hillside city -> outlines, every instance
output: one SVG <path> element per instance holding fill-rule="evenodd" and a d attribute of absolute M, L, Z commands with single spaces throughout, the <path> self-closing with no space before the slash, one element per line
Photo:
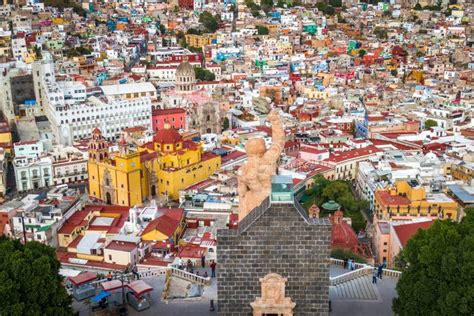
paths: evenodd
<path fill-rule="evenodd" d="M 474 311 L 474 180 L 474 3 L 466 0 L 144 0 L 131 1 L 59 0 L 4 0 L 0 12 L 0 245 L 0 306 L 0 315 L 300 315 L 472 315 Z M 40 297 L 35 292 L 44 288 L 47 293 Z"/>

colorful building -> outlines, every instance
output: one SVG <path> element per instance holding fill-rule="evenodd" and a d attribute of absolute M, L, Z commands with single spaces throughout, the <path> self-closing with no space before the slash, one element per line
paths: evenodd
<path fill-rule="evenodd" d="M 457 219 L 458 211 L 458 204 L 452 199 L 444 193 L 433 193 L 427 194 L 425 187 L 421 186 L 415 181 L 411 180 L 410 182 L 404 181 L 397 181 L 394 187 L 386 190 L 379 190 L 375 192 L 375 216 L 381 220 L 403 220 L 422 216 L 427 217 L 449 219 Z"/>
<path fill-rule="evenodd" d="M 129 215 L 129 208 L 115 205 L 88 205 L 81 210 L 77 211 L 66 220 L 63 225 L 58 231 L 58 247 L 71 248 L 68 252 L 78 253 L 77 248 L 86 235 L 98 233 L 97 240 L 101 239 L 110 238 L 120 233 Z M 93 254 L 94 251 L 91 251 L 90 255 L 97 260 L 102 260 L 102 257 L 97 253 Z M 87 237 L 82 243 L 83 245 L 87 239 L 93 239 L 90 237 Z M 88 259 L 86 254 L 84 253 L 83 259 Z M 99 259 L 95 258 L 94 255 L 100 257 Z"/>
<path fill-rule="evenodd" d="M 189 46 L 194 47 L 201 48 L 207 45 L 209 45 L 216 42 L 217 38 L 217 34 L 205 34 L 201 35 L 193 34 L 185 34 L 186 42 Z"/>
<path fill-rule="evenodd" d="M 221 162 L 220 156 L 210 153 L 203 152 L 201 144 L 188 140 L 184 140 L 180 134 L 167 123 L 163 129 L 159 130 L 152 141 L 132 149 L 122 137 L 119 141 L 119 152 L 109 153 L 109 147 L 98 128 L 93 131 L 92 140 L 89 145 L 89 160 L 88 164 L 89 180 L 89 193 L 92 198 L 104 201 L 109 204 L 114 204 L 130 206 L 142 204 L 143 200 L 152 198 L 159 195 L 172 199 L 178 199 L 180 190 L 207 178 L 220 168 Z"/>
<path fill-rule="evenodd" d="M 184 217 L 184 210 L 180 208 L 176 209 L 162 209 L 165 213 L 159 217 L 149 222 L 145 229 L 143 231 L 141 235 L 142 240 L 147 241 L 159 241 L 172 240 L 176 245 L 184 229 L 185 224 Z"/>
<path fill-rule="evenodd" d="M 159 130 L 164 129 L 165 123 L 169 123 L 173 129 L 184 129 L 186 126 L 186 111 L 182 108 L 171 108 L 169 109 L 156 109 L 152 111 L 152 127 L 155 132 Z"/>
<path fill-rule="evenodd" d="M 372 242 L 375 258 L 375 263 L 380 264 L 385 263 L 389 268 L 393 267 L 396 258 L 400 252 L 406 245 L 409 240 L 421 229 L 426 230 L 435 222 L 431 220 L 421 220 L 419 221 L 398 222 L 382 221 L 377 221 L 374 225 L 374 232 L 372 238 Z"/>
<path fill-rule="evenodd" d="M 11 130 L 6 120 L 0 120 L 0 148 L 3 148 L 5 153 L 6 158 L 7 158 L 12 155 L 13 150 L 12 135 Z"/>

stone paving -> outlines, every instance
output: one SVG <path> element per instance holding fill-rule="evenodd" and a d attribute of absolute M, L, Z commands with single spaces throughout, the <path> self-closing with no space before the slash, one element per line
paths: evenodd
<path fill-rule="evenodd" d="M 357 316 L 383 316 L 394 315 L 391 309 L 393 297 L 396 297 L 396 280 L 388 277 L 378 281 L 375 287 L 376 289 L 378 300 L 358 300 L 336 299 L 330 295 L 332 303 L 332 311 L 329 315 L 340 316 L 346 315 Z M 349 272 L 349 270 L 331 266 L 331 277 L 332 277 Z"/>
<path fill-rule="evenodd" d="M 128 307 L 129 315 L 152 316 L 158 315 L 169 316 L 179 316 L 188 315 L 199 316 L 216 315 L 218 311 L 210 312 L 210 299 L 214 300 L 216 309 L 217 310 L 217 281 L 215 278 L 211 279 L 211 285 L 204 288 L 203 296 L 199 298 L 169 300 L 168 302 L 164 302 L 161 298 L 165 276 L 143 279 L 155 289 L 151 294 L 152 302 L 151 308 L 140 312 L 135 311 L 132 307 Z M 395 287 L 396 283 L 394 279 L 386 278 L 378 281 L 376 288 L 380 299 L 371 301 L 343 300 L 332 299 L 332 311 L 329 315 L 376 316 L 394 315 L 391 311 L 392 300 L 396 295 Z M 88 303 L 82 302 L 74 302 L 73 307 L 79 312 L 79 316 L 86 316 L 90 315 Z M 339 267 L 331 266 L 330 276 L 333 277 L 350 271 Z M 210 269 L 208 269 L 198 269 L 201 275 L 207 270 L 210 276 Z"/>

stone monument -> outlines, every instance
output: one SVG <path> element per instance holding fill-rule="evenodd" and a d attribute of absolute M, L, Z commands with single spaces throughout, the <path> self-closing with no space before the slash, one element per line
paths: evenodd
<path fill-rule="evenodd" d="M 256 138 L 248 140 L 245 147 L 248 158 L 246 164 L 241 167 L 238 172 L 239 215 L 239 220 L 241 220 L 252 210 L 261 204 L 265 198 L 269 197 L 271 190 L 271 177 L 276 174 L 277 163 L 285 144 L 285 135 L 279 114 L 274 110 L 269 113 L 267 118 L 272 124 L 272 144 L 267 151 L 265 141 L 261 138 Z"/>
<path fill-rule="evenodd" d="M 329 315 L 329 264 L 331 233 L 331 224 L 327 218 L 311 218 L 298 202 L 298 192 L 283 179 L 275 175 L 277 163 L 283 148 L 285 139 L 279 115 L 273 111 L 267 116 L 272 125 L 272 134 L 273 142 L 267 151 L 264 141 L 257 139 L 248 141 L 246 145 L 248 161 L 239 171 L 239 221 L 237 229 L 223 229 L 218 231 L 217 236 L 218 245 L 217 260 L 219 269 L 217 273 L 218 299 L 218 315 L 251 315 L 257 311 L 268 315 L 275 313 L 264 308 L 289 308 L 294 315 Z M 281 191 L 282 184 L 285 188 L 291 188 L 291 192 Z"/>
<path fill-rule="evenodd" d="M 293 316 L 293 310 L 296 304 L 289 297 L 285 297 L 285 284 L 287 279 L 278 274 L 271 273 L 260 279 L 262 297 L 258 297 L 254 302 L 250 303 L 252 307 L 254 316 L 262 316 L 270 314 L 273 314 L 285 316 Z"/>

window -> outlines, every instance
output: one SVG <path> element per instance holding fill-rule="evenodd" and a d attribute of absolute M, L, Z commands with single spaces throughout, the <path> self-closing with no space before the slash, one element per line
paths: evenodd
<path fill-rule="evenodd" d="M 387 246 L 388 243 L 386 242 L 384 242 L 384 246 Z"/>
<path fill-rule="evenodd" d="M 112 261 L 112 255 L 109 254 L 109 261 Z"/>

